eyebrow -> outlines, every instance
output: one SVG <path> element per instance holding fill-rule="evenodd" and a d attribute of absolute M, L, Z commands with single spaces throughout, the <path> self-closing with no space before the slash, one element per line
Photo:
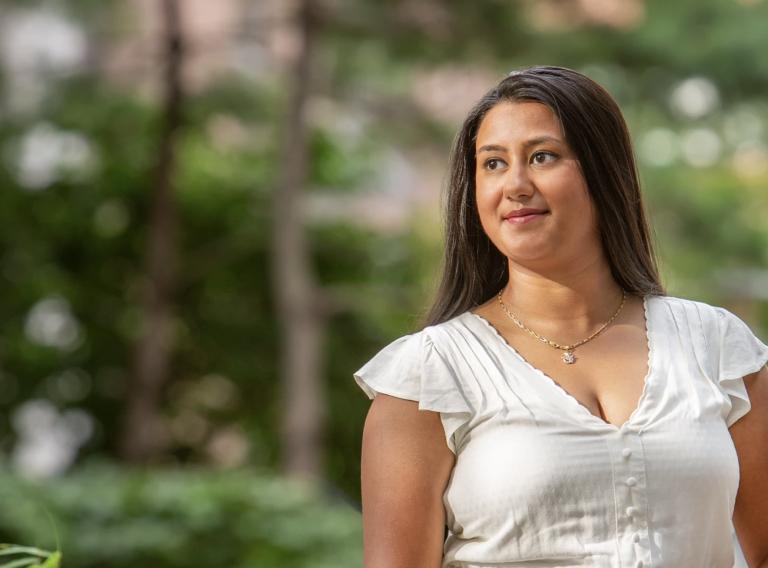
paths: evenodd
<path fill-rule="evenodd" d="M 523 145 L 524 148 L 528 148 L 546 142 L 550 142 L 563 143 L 560 139 L 550 136 L 545 135 L 543 136 L 537 137 L 526 141 Z M 477 150 L 476 155 L 485 152 L 493 152 L 495 151 L 506 152 L 507 148 L 504 146 L 496 144 L 489 144 L 481 147 Z"/>

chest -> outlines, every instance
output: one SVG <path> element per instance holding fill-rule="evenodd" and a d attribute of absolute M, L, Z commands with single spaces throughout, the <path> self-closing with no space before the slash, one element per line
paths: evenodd
<path fill-rule="evenodd" d="M 552 416 L 527 426 L 508 417 L 479 424 L 459 455 L 445 497 L 449 507 L 449 527 L 466 542 L 501 542 L 504 560 L 525 562 L 539 558 L 573 559 L 557 566 L 582 566 L 575 559 L 583 557 L 585 566 L 636 566 L 636 558 L 642 558 L 647 566 L 730 566 L 729 524 L 738 485 L 738 462 L 726 427 L 714 414 L 702 420 L 682 415 L 673 423 L 658 424 L 644 431 L 632 428 L 611 432 L 584 431 Z M 691 550 L 674 551 L 671 544 L 658 542 L 669 534 L 682 543 L 693 542 L 703 534 L 717 535 L 717 542 L 710 542 L 714 563 L 695 559 Z M 665 557 L 655 557 L 652 542 L 665 547 Z"/>
<path fill-rule="evenodd" d="M 638 406 L 641 400 L 649 370 L 650 353 L 651 346 L 643 319 L 641 315 L 639 321 L 635 318 L 614 326 L 593 340 L 574 349 L 575 362 L 567 365 L 562 358 L 563 351 L 552 347 L 526 334 L 521 330 L 508 327 L 499 322 L 487 324 L 493 327 L 506 348 L 560 388 L 566 396 L 573 399 L 591 414 L 609 424 L 620 426 L 626 422 Z"/>
<path fill-rule="evenodd" d="M 492 543 L 493 562 L 532 563 L 544 558 L 559 566 L 638 566 L 707 566 L 732 566 L 731 520 L 739 478 L 738 458 L 724 419 L 732 403 L 711 379 L 700 353 L 703 345 L 689 323 L 677 321 L 660 301 L 647 306 L 647 326 L 617 326 L 613 334 L 576 349 L 577 363 L 565 366 L 556 350 L 544 345 L 526 344 L 514 336 L 505 337 L 485 319 L 468 313 L 459 320 L 461 333 L 443 337 L 446 358 L 473 407 L 470 421 L 456 432 L 457 460 L 444 497 L 451 536 L 447 544 L 447 557 L 475 556 L 475 543 Z M 690 544 L 707 541 L 707 547 Z"/>

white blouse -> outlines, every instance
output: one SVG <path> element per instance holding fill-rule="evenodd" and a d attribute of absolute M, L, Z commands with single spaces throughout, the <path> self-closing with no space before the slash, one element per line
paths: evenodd
<path fill-rule="evenodd" d="M 596 416 L 548 376 L 527 362 L 487 321 L 469 310 L 447 321 L 393 340 L 353 375 L 370 399 L 381 393 L 419 402 L 419 409 L 439 411 L 448 445 L 457 457 L 443 498 L 449 532 L 444 544 L 443 568 L 560 567 L 597 567 L 732 568 L 735 562 L 732 517 L 739 480 L 739 465 L 728 427 L 751 409 L 742 377 L 759 370 L 768 360 L 768 347 L 756 338 L 744 322 L 726 309 L 694 301 L 666 296 L 647 296 L 644 300 L 650 366 L 639 403 L 625 424 L 618 428 Z"/>

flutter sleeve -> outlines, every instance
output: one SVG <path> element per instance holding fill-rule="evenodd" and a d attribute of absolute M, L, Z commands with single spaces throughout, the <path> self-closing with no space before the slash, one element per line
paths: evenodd
<path fill-rule="evenodd" d="M 720 389 L 730 398 L 731 406 L 725 417 L 728 428 L 750 410 L 751 406 L 743 377 L 760 370 L 768 361 L 768 348 L 752 331 L 743 320 L 724 308 L 717 307 L 717 345 L 710 345 L 710 355 L 716 359 L 715 363 Z"/>
<path fill-rule="evenodd" d="M 400 337 L 383 348 L 357 371 L 353 374 L 354 380 L 371 400 L 380 393 L 408 400 L 418 401 L 419 410 L 428 410 L 440 413 L 447 445 L 456 454 L 456 432 L 466 424 L 471 414 L 467 394 L 461 384 L 460 378 L 447 360 L 442 357 L 433 340 L 425 330 Z"/>

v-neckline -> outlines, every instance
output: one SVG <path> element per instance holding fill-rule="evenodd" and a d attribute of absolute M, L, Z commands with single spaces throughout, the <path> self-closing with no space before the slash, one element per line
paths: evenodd
<path fill-rule="evenodd" d="M 651 316 L 652 312 L 650 302 L 652 296 L 646 295 L 643 299 L 643 305 L 645 332 L 647 345 L 647 372 L 644 378 L 642 391 L 635 407 L 627 419 L 620 425 L 609 422 L 594 414 L 580 401 L 549 375 L 529 362 L 516 348 L 511 345 L 495 326 L 482 316 L 470 310 L 466 312 L 481 322 L 502 345 L 511 354 L 534 374 L 539 376 L 573 406 L 577 407 L 590 420 L 614 432 L 622 431 L 634 423 L 640 413 L 644 408 L 648 397 L 649 387 L 654 375 L 654 362 L 656 355 L 656 346 L 653 340 L 653 324 Z"/>

